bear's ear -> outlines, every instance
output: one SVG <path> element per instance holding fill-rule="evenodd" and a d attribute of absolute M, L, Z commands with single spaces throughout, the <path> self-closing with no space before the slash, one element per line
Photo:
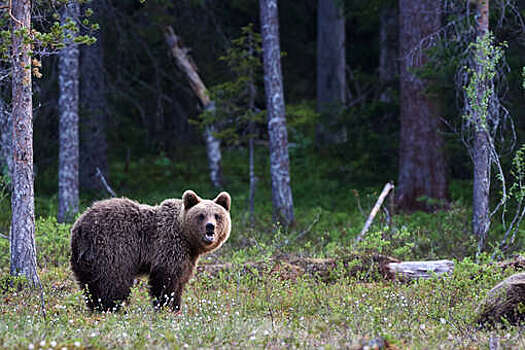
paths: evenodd
<path fill-rule="evenodd" d="M 215 203 L 223 207 L 228 211 L 230 211 L 231 202 L 231 198 L 230 195 L 226 192 L 221 192 L 214 200 Z"/>
<path fill-rule="evenodd" d="M 201 202 L 201 198 L 193 191 L 192 190 L 188 190 L 186 191 L 185 191 L 182 197 L 182 198 L 184 205 L 184 209 L 187 210 L 194 206 L 200 202 Z"/>

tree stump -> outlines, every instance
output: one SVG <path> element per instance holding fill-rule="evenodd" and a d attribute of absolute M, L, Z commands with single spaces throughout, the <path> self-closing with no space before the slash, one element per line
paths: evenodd
<path fill-rule="evenodd" d="M 479 316 L 476 322 L 481 325 L 493 325 L 498 322 L 503 322 L 507 321 L 511 324 L 517 324 L 525 320 L 525 273 L 519 273 L 509 277 L 498 284 L 488 292 L 487 297 L 483 300 L 478 309 Z"/>

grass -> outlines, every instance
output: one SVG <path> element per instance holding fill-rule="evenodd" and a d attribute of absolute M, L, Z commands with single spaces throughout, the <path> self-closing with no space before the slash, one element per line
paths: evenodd
<path fill-rule="evenodd" d="M 67 266 L 42 269 L 41 276 L 45 289 L 47 318 L 43 317 L 38 307 L 40 303 L 38 293 L 27 289 L 21 291 L 5 290 L 0 294 L 0 344 L 2 348 L 78 348 L 101 349 L 110 348 L 147 349 L 210 348 L 345 348 L 380 337 L 398 348 L 448 348 L 486 348 L 491 336 L 498 336 L 503 348 L 519 348 L 525 346 L 525 338 L 520 327 L 501 328 L 489 332 L 478 330 L 473 322 L 476 307 L 488 289 L 511 271 L 504 274 L 494 266 L 474 264 L 467 260 L 459 263 L 454 274 L 448 278 L 438 278 L 406 284 L 389 281 L 370 281 L 342 277 L 334 283 L 321 283 L 310 277 L 301 278 L 295 281 L 280 279 L 277 275 L 265 274 L 258 276 L 242 273 L 241 267 L 214 277 L 196 276 L 187 287 L 181 315 L 175 315 L 166 310 L 154 311 L 150 303 L 145 281 L 141 280 L 134 286 L 131 298 L 121 311 L 116 313 L 89 313 Z"/>
<path fill-rule="evenodd" d="M 435 348 L 456 349 L 487 348 L 490 338 L 497 338 L 503 348 L 525 348 L 525 337 L 520 327 L 508 326 L 489 331 L 478 329 L 474 321 L 477 306 L 491 287 L 515 271 L 502 271 L 490 259 L 483 256 L 475 263 L 476 242 L 471 238 L 469 226 L 470 208 L 464 204 L 470 197 L 465 183 L 453 182 L 451 188 L 453 201 L 447 211 L 396 215 L 389 224 L 381 213 L 364 241 L 354 248 L 364 253 L 377 252 L 405 260 L 449 258 L 456 261 L 455 273 L 451 277 L 403 283 L 367 276 L 349 277 L 341 270 L 334 270 L 335 282 L 325 283 L 306 275 L 292 281 L 271 273 L 256 275 L 244 272 L 243 263 L 249 261 L 267 261 L 269 272 L 273 266 L 270 257 L 286 254 L 320 257 L 336 257 L 348 254 L 354 238 L 360 229 L 383 184 L 370 188 L 368 183 L 356 183 L 359 167 L 350 170 L 346 164 L 341 176 L 336 175 L 343 164 L 322 157 L 297 155 L 291 169 L 309 176 L 292 176 L 297 225 L 289 230 L 272 223 L 267 157 L 263 151 L 257 155 L 256 172 L 259 179 L 256 197 L 256 220 L 254 228 L 249 225 L 247 211 L 247 153 L 240 151 L 224 152 L 226 188 L 233 196 L 232 210 L 233 230 L 231 238 L 221 250 L 204 259 L 202 263 L 233 262 L 234 269 L 212 276 L 197 274 L 187 286 L 183 299 L 182 315 L 175 315 L 167 310 L 154 311 L 147 291 L 147 279 L 139 279 L 127 304 L 118 313 L 90 313 L 69 269 L 69 226 L 56 223 L 56 197 L 54 185 L 43 180 L 55 177 L 45 173 L 37 180 L 36 237 L 39 272 L 44 287 L 47 318 L 41 313 L 39 292 L 26 289 L 18 290 L 9 285 L 9 248 L 7 240 L 0 240 L 0 349 L 101 349 L 112 348 L 143 349 L 216 348 L 360 348 L 380 338 L 386 340 L 390 349 L 420 349 Z M 168 197 L 179 197 L 185 189 L 192 188 L 204 197 L 213 197 L 217 193 L 207 183 L 207 171 L 203 162 L 185 162 L 161 155 L 132 162 L 127 173 L 122 162 L 112 162 L 112 186 L 120 194 L 152 204 Z M 6 232 L 9 224 L 9 200 L 0 201 L 0 232 Z M 83 209 L 104 193 L 93 193 L 82 198 Z M 514 248 L 519 249 L 524 242 L 521 230 Z M 500 237 L 494 229 L 490 241 L 497 242 Z M 203 154 L 192 154 L 190 158 L 201 159 Z"/>

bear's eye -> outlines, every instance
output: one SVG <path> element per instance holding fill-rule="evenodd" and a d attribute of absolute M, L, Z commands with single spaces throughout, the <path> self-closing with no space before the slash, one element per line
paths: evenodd
<path fill-rule="evenodd" d="M 219 214 L 215 214 L 215 217 L 216 221 L 220 221 L 220 215 Z"/>
<path fill-rule="evenodd" d="M 200 214 L 198 217 L 199 222 L 200 221 L 203 221 L 205 217 L 204 214 Z"/>

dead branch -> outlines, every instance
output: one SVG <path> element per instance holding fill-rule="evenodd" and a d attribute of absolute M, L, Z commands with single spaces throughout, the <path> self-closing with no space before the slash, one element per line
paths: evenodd
<path fill-rule="evenodd" d="M 0 238 L 6 239 L 9 240 L 9 236 L 5 235 L 0 233 Z"/>
<path fill-rule="evenodd" d="M 183 46 L 179 37 L 175 34 L 173 29 L 170 25 L 165 28 L 165 38 L 167 43 L 171 50 L 172 54 L 176 60 L 176 63 L 179 69 L 184 72 L 189 82 L 191 87 L 201 102 L 205 109 L 211 102 L 208 92 L 197 71 L 197 69 L 187 54 L 188 49 Z"/>
<path fill-rule="evenodd" d="M 366 222 L 363 228 L 360 233 L 357 237 L 355 241 L 358 242 L 362 240 L 367 232 L 379 210 L 386 197 L 389 193 L 394 187 L 394 185 L 390 182 L 388 182 L 384 187 L 379 197 L 370 213 Z"/>
<path fill-rule="evenodd" d="M 117 197 L 117 195 L 112 189 L 107 182 L 104 176 L 99 168 L 97 166 L 96 170 L 96 174 L 100 179 L 107 192 L 113 197 Z"/>

